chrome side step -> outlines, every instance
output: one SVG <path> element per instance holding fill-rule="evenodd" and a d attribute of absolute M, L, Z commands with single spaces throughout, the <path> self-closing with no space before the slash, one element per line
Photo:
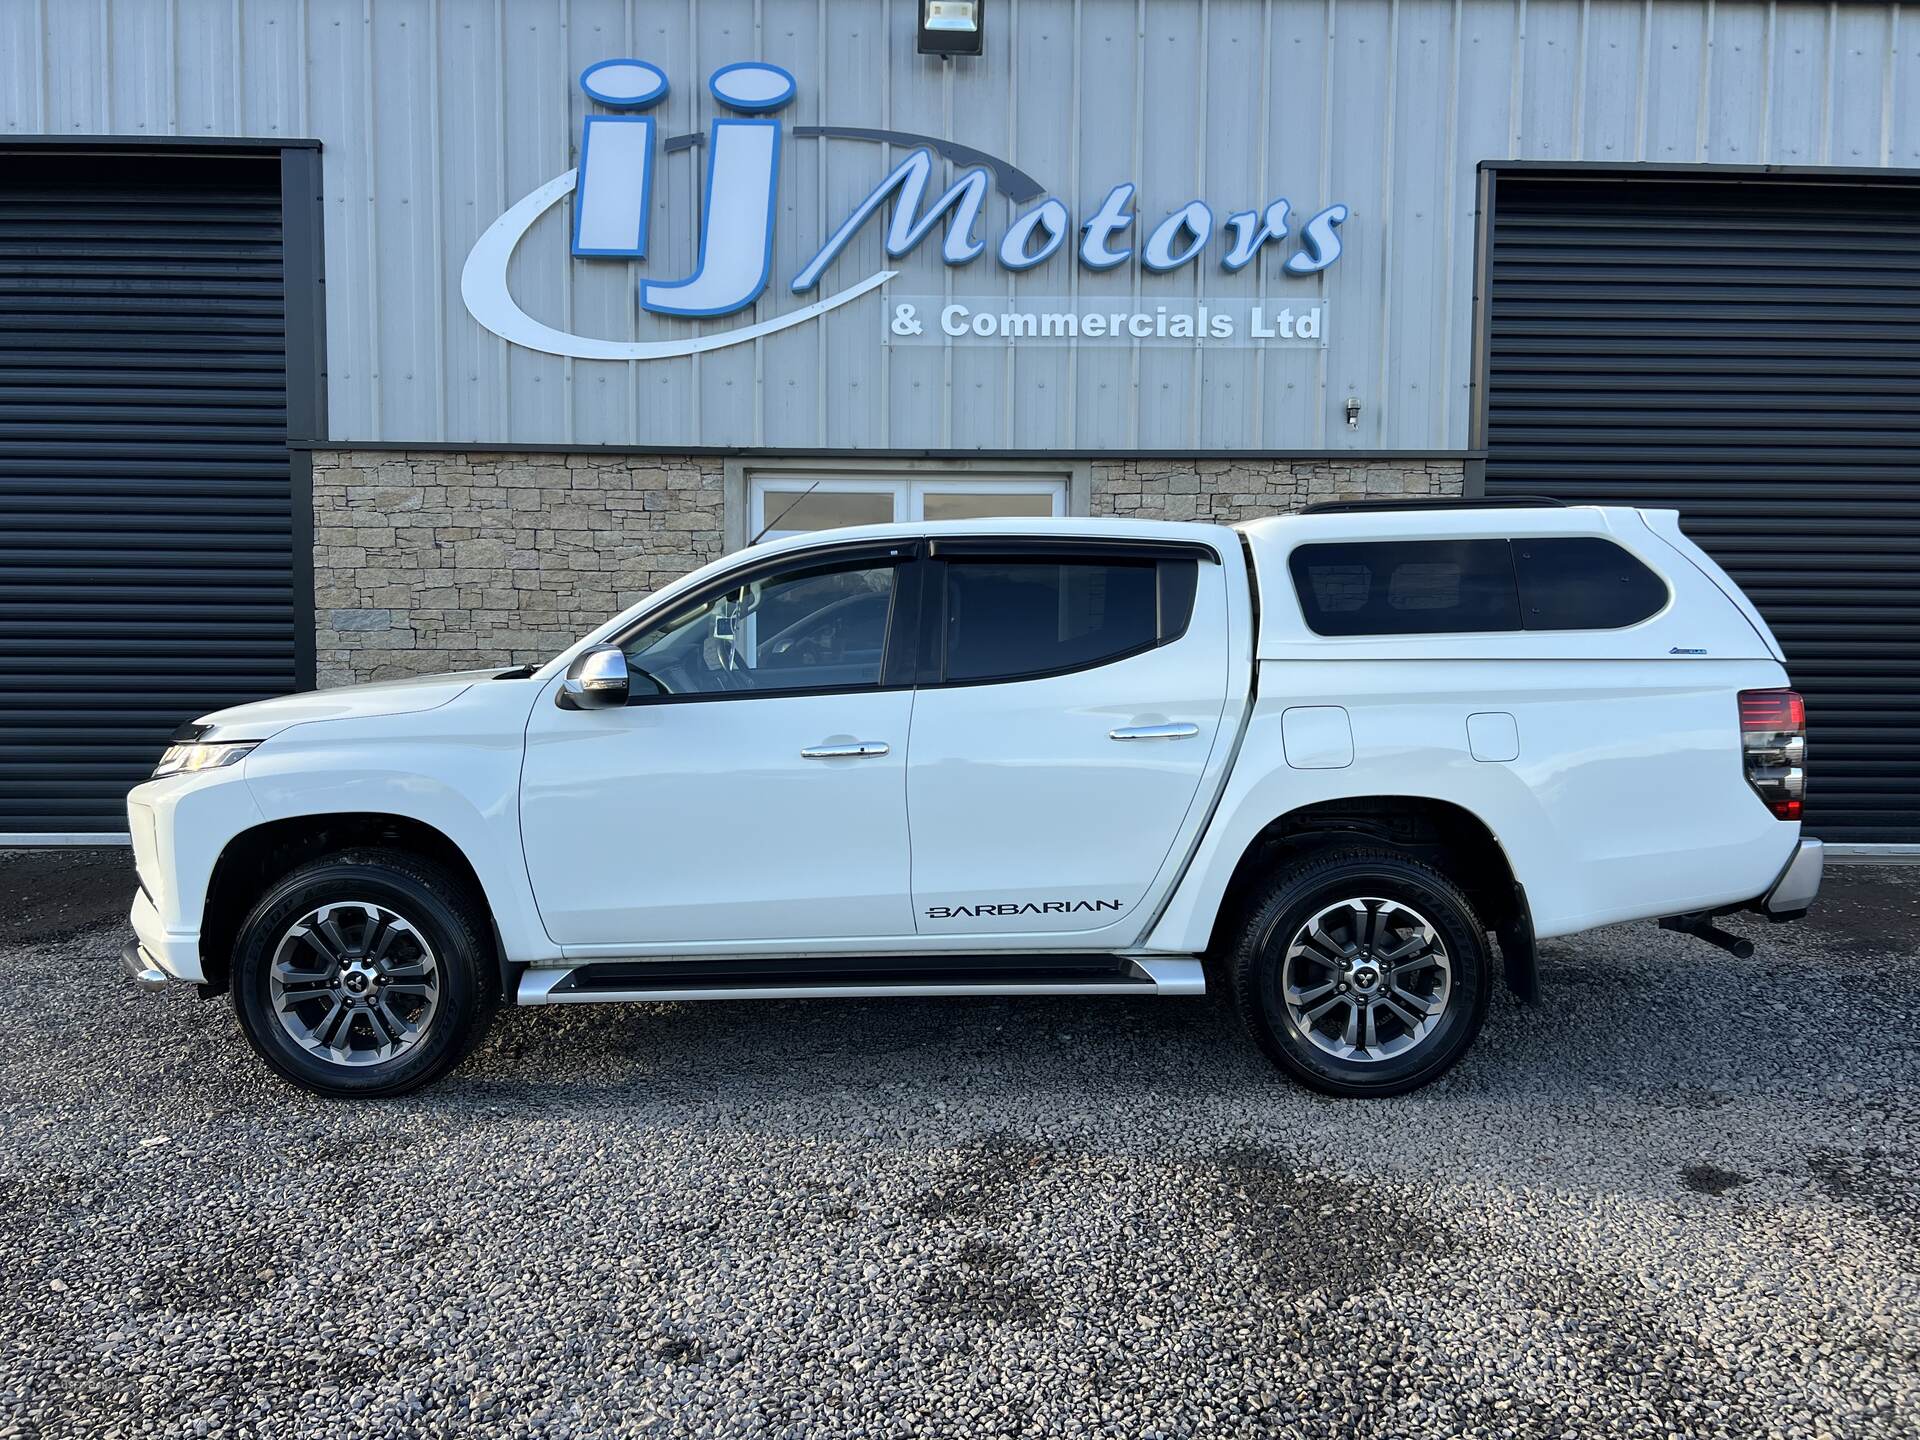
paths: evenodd
<path fill-rule="evenodd" d="M 856 957 L 832 961 L 601 962 L 532 968 L 522 974 L 515 998 L 520 1005 L 758 999 L 936 997 L 1041 995 L 1201 995 L 1206 989 L 1199 959 L 1185 956 L 971 956 L 929 955 L 920 957 Z"/>

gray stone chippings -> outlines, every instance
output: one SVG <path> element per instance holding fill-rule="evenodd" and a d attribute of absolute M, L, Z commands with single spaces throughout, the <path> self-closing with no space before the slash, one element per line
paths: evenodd
<path fill-rule="evenodd" d="M 1898 874 L 1832 871 L 1828 901 L 1801 927 L 1729 921 L 1761 946 L 1746 962 L 1644 924 L 1546 944 L 1539 1006 L 1497 996 L 1476 1051 L 1436 1087 L 1389 1101 L 1334 1103 L 1283 1082 L 1242 1039 L 1224 999 L 751 1003 L 504 1012 L 478 1054 L 433 1090 L 359 1106 L 320 1100 L 273 1081 L 243 1043 L 227 1001 L 130 992 L 116 973 L 121 927 L 37 918 L 39 940 L 0 940 L 11 988 L 0 1011 L 0 1437 L 983 1437 L 1776 1437 L 1893 1440 L 1920 1434 L 1920 890 Z"/>

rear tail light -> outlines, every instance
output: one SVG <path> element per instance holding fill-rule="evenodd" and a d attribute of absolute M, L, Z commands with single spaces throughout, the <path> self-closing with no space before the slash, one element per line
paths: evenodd
<path fill-rule="evenodd" d="M 1801 695 L 1789 689 L 1746 690 L 1738 693 L 1744 766 L 1747 781 L 1779 820 L 1796 821 L 1801 820 L 1805 789 L 1805 707 Z"/>

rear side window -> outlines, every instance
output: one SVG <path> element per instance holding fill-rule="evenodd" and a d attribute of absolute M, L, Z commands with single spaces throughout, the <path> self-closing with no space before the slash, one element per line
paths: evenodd
<path fill-rule="evenodd" d="M 949 559 L 945 565 L 945 679 L 953 683 L 1010 680 L 1088 668 L 1149 649 L 1183 634 L 1191 614 L 1197 580 L 1196 559 L 1022 556 Z"/>
<path fill-rule="evenodd" d="M 1307 622 L 1317 635 L 1340 636 L 1516 631 L 1522 627 L 1512 564 L 1505 540 L 1358 542 L 1302 545 L 1293 550 L 1289 564 Z"/>
<path fill-rule="evenodd" d="M 1608 540 L 1589 536 L 1516 540 L 1511 543 L 1524 627 L 1529 630 L 1613 629 L 1635 624 L 1658 612 L 1667 603 L 1668 591 L 1664 581 L 1628 551 Z"/>
<path fill-rule="evenodd" d="M 1666 603 L 1669 591 L 1661 578 L 1622 547 L 1598 537 L 1547 537 L 1526 540 L 1392 541 L 1302 545 L 1291 553 L 1289 564 L 1307 623 L 1315 633 L 1329 637 L 1622 628 L 1650 617 Z"/>

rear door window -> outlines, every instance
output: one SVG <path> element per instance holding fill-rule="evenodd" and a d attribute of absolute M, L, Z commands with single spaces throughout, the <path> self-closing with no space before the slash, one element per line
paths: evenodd
<path fill-rule="evenodd" d="M 1186 627 L 1194 601 L 1197 560 L 1093 555 L 1071 557 L 1039 555 L 954 557 L 944 563 L 944 676 L 948 682 L 981 683 L 1061 673 L 1111 662 L 1179 637 Z"/>

